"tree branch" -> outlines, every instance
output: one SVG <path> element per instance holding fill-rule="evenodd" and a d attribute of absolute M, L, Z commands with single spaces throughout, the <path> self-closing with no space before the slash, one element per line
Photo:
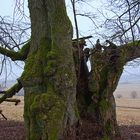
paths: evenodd
<path fill-rule="evenodd" d="M 2 112 L 2 110 L 0 110 L 0 113 L 2 117 L 6 120 L 7 120 L 7 119 Z"/>
<path fill-rule="evenodd" d="M 20 99 L 6 99 L 3 101 L 10 102 L 15 102 L 15 106 L 16 104 L 17 106 L 20 101 L 21 103 Z"/>
<path fill-rule="evenodd" d="M 16 51 L 9 50 L 5 48 L 0 47 L 0 53 L 7 56 L 8 57 L 10 57 L 13 61 L 20 60 L 24 61 L 26 59 L 29 52 L 30 46 L 30 40 L 28 43 L 23 46 L 19 52 L 14 52 Z"/>
<path fill-rule="evenodd" d="M 0 92 L 4 94 L 0 99 L 0 103 L 4 102 L 2 101 L 15 102 L 15 106 L 16 105 L 21 101 L 17 99 L 8 99 L 6 98 L 11 98 L 13 96 L 17 93 L 18 93 L 21 88 L 22 88 L 22 83 L 21 85 L 20 81 L 17 81 L 19 82 L 14 85 L 9 89 L 6 91 L 2 92 Z"/>
<path fill-rule="evenodd" d="M 123 51 L 125 55 L 124 54 L 125 58 L 125 61 L 126 63 L 140 57 L 140 40 L 136 41 L 135 41 L 124 45 L 120 47 L 121 51 Z"/>

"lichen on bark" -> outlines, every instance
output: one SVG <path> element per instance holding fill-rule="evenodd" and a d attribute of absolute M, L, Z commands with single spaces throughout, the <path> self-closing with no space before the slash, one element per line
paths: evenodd
<path fill-rule="evenodd" d="M 77 121 L 76 102 L 75 95 L 76 97 L 76 78 L 74 68 L 72 53 L 72 40 L 71 42 L 72 31 L 71 33 L 72 27 L 70 21 L 66 14 L 65 4 L 63 0 L 59 1 L 55 0 L 52 1 L 48 0 L 42 0 L 43 6 L 40 1 L 29 0 L 29 6 L 31 17 L 31 25 L 32 33 L 30 46 L 30 50 L 21 79 L 23 85 L 25 90 L 25 105 L 24 114 L 27 136 L 27 140 L 57 140 L 63 137 L 64 132 L 67 127 L 69 128 Z M 32 11 L 36 11 L 35 13 Z"/>

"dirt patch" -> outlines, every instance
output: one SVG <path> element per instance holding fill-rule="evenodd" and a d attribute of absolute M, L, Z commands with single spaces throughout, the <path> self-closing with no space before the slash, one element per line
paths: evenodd
<path fill-rule="evenodd" d="M 0 140 L 25 140 L 25 131 L 23 119 L 24 97 L 18 97 L 16 98 L 21 99 L 21 103 L 17 106 L 16 107 L 13 103 L 9 103 L 3 102 L 5 103 L 0 104 L 0 109 L 2 109 L 3 113 L 8 119 L 8 121 L 3 120 L 2 116 L 0 114 Z M 119 126 L 119 127 L 123 140 L 140 140 L 140 110 L 136 109 L 121 108 L 117 108 L 117 118 Z M 117 105 L 121 106 L 136 107 L 140 107 L 140 100 L 121 99 L 117 99 L 116 101 Z M 85 140 L 89 140 L 88 139 L 92 140 L 93 134 L 93 133 L 90 128 L 94 127 L 93 126 L 91 123 L 85 122 L 87 123 L 83 124 L 87 131 L 89 131 L 89 136 L 87 137 L 83 132 L 81 136 L 82 139 L 85 138 Z M 76 136 L 77 135 L 82 132 L 84 128 L 82 128 L 77 132 Z M 100 131 L 98 131 L 99 136 L 100 135 Z"/>
<path fill-rule="evenodd" d="M 16 105 L 13 103 L 8 102 L 4 102 L 1 104 L 0 105 L 0 110 L 2 110 L 2 112 L 6 117 L 8 120 L 21 121 L 23 122 L 23 117 L 24 103 L 24 97 L 22 96 L 14 96 L 14 98 L 22 100 L 21 101 L 18 105 L 14 106 Z M 0 120 L 2 118 L 1 114 L 0 116 Z"/>
<path fill-rule="evenodd" d="M 25 140 L 25 132 L 24 123 L 22 122 L 10 121 L 0 120 L 0 140 Z M 120 126 L 119 127 L 122 137 L 122 140 L 140 140 L 140 125 L 122 125 Z M 93 126 L 90 126 L 89 123 L 86 131 L 89 131 L 89 135 L 88 136 L 84 134 L 84 131 L 80 137 L 81 139 L 77 139 L 79 140 L 83 139 L 86 140 L 95 140 L 95 136 L 94 139 L 92 139 L 93 137 L 93 132 L 91 132 L 92 129 L 90 128 L 93 128 Z M 83 129 L 82 129 L 78 131 L 77 132 L 76 136 L 77 135 L 78 136 L 78 132 L 81 131 L 83 131 Z M 95 127 L 94 126 L 94 131 L 95 131 Z M 99 140 L 97 137 L 96 140 Z M 88 124 L 84 124 L 85 126 Z M 97 128 L 96 131 L 98 130 Z"/>
<path fill-rule="evenodd" d="M 121 134 L 124 140 L 140 140 L 140 125 L 123 125 L 119 126 Z"/>
<path fill-rule="evenodd" d="M 24 123 L 22 122 L 10 121 L 0 120 L 0 140 L 25 140 L 25 132 Z"/>

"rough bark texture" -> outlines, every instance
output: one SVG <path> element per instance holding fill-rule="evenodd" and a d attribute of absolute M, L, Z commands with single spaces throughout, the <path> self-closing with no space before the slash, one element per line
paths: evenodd
<path fill-rule="evenodd" d="M 13 61 L 20 60 L 24 61 L 26 59 L 29 52 L 30 46 L 30 42 L 27 43 L 22 47 L 20 51 L 16 52 L 15 51 L 6 49 L 7 48 L 0 47 L 0 53 L 7 56 L 8 58 L 9 56 L 12 60 Z"/>
<path fill-rule="evenodd" d="M 18 83 L 9 90 L 0 98 L 0 102 L 2 102 L 13 95 L 22 87 L 25 89 L 25 102 L 24 115 L 26 131 L 26 139 L 29 140 L 116 140 L 116 136 L 120 139 L 116 119 L 115 102 L 113 95 L 121 75 L 123 71 L 123 67 L 127 62 L 139 57 L 140 57 L 140 41 L 136 41 L 122 46 L 117 46 L 107 40 L 110 45 L 107 47 L 102 47 L 98 41 L 91 53 L 91 72 L 88 71 L 86 62 L 90 54 L 88 49 L 82 50 L 86 42 L 82 39 L 76 44 L 71 42 L 72 34 L 72 27 L 68 17 L 67 17 L 64 0 L 28 0 L 31 20 L 31 39 L 29 43 L 23 47 L 23 49 L 19 52 L 14 52 L 0 47 L 0 53 L 12 58 L 12 60 L 25 60 L 25 69 Z"/>
<path fill-rule="evenodd" d="M 102 129 L 101 137 L 105 139 L 115 139 L 115 136 L 119 134 L 118 132 L 116 119 L 115 100 L 113 96 L 113 92 L 114 92 L 118 84 L 118 82 L 123 71 L 123 67 L 125 63 L 123 57 L 123 55 L 117 48 L 113 49 L 109 49 L 103 52 L 101 51 L 96 51 L 92 57 L 92 69 L 89 82 L 89 88 L 91 95 L 92 93 L 92 98 L 93 102 L 90 104 L 89 109 L 89 114 L 93 116 L 93 117 L 100 125 Z"/>
<path fill-rule="evenodd" d="M 25 103 L 24 114 L 26 129 L 26 138 L 29 140 L 54 140 L 63 139 L 63 134 L 65 129 L 71 127 L 75 123 L 77 119 L 76 114 L 77 109 L 76 104 L 76 78 L 72 53 L 72 44 L 71 40 L 72 36 L 72 27 L 68 17 L 67 18 L 64 0 L 29 0 L 29 6 L 31 21 L 31 38 L 30 51 L 28 57 L 26 61 L 25 69 L 21 79 L 23 86 L 25 90 Z"/>
<path fill-rule="evenodd" d="M 79 137 L 77 139 L 83 140 L 85 139 L 92 140 L 97 139 L 112 140 L 121 139 L 118 129 L 116 118 L 116 109 L 115 100 L 113 94 L 118 84 L 118 82 L 123 71 L 123 68 L 126 63 L 127 62 L 139 57 L 140 51 L 140 45 L 139 40 L 135 42 L 126 44 L 122 46 L 117 46 L 109 41 L 110 45 L 108 47 L 104 47 L 99 44 L 96 44 L 96 46 L 93 50 L 92 49 L 90 61 L 91 59 L 91 71 L 88 75 L 87 73 L 88 73 L 86 69 L 86 64 L 81 66 L 80 72 L 81 74 L 78 80 L 77 87 L 77 100 L 80 117 L 82 125 L 81 125 L 77 128 L 80 129 L 85 133 L 81 132 L 79 133 Z M 83 58 L 81 58 L 81 59 L 82 64 L 86 63 L 85 62 Z M 89 129 L 91 130 L 87 130 L 87 126 Z M 82 55 L 85 56 L 85 54 Z"/>

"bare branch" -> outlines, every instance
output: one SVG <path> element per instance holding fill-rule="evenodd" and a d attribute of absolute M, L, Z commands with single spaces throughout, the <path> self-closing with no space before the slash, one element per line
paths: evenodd
<path fill-rule="evenodd" d="M 6 120 L 7 120 L 7 119 L 2 112 L 2 110 L 0 110 L 0 113 L 2 117 Z"/>
<path fill-rule="evenodd" d="M 131 26 L 125 30 L 121 36 L 122 36 L 131 29 L 137 24 L 140 19 L 140 17 L 132 24 L 131 22 Z"/>
<path fill-rule="evenodd" d="M 20 99 L 6 99 L 3 101 L 10 102 L 15 102 L 15 105 L 17 105 L 21 102 Z"/>
<path fill-rule="evenodd" d="M 2 103 L 4 101 L 15 102 L 15 106 L 16 105 L 20 102 L 20 100 L 14 99 L 8 99 L 6 98 L 11 98 L 12 97 L 17 93 L 19 92 L 22 87 L 22 85 L 20 81 L 17 82 L 19 83 L 17 83 L 11 87 L 11 88 L 4 92 L 3 91 L 4 95 L 0 98 L 0 103 Z"/>
<path fill-rule="evenodd" d="M 111 4 L 107 6 L 107 11 L 108 9 L 111 13 L 112 11 L 112 17 L 107 17 L 109 18 L 104 17 L 106 18 L 105 24 L 104 22 L 105 27 L 109 33 L 106 37 L 114 42 L 115 41 L 116 43 L 123 44 L 127 42 L 138 40 L 140 39 L 139 34 L 139 30 L 140 16 L 139 18 L 140 10 L 140 1 L 138 0 L 132 1 L 134 0 L 108 0 L 108 4 L 109 3 Z"/>

